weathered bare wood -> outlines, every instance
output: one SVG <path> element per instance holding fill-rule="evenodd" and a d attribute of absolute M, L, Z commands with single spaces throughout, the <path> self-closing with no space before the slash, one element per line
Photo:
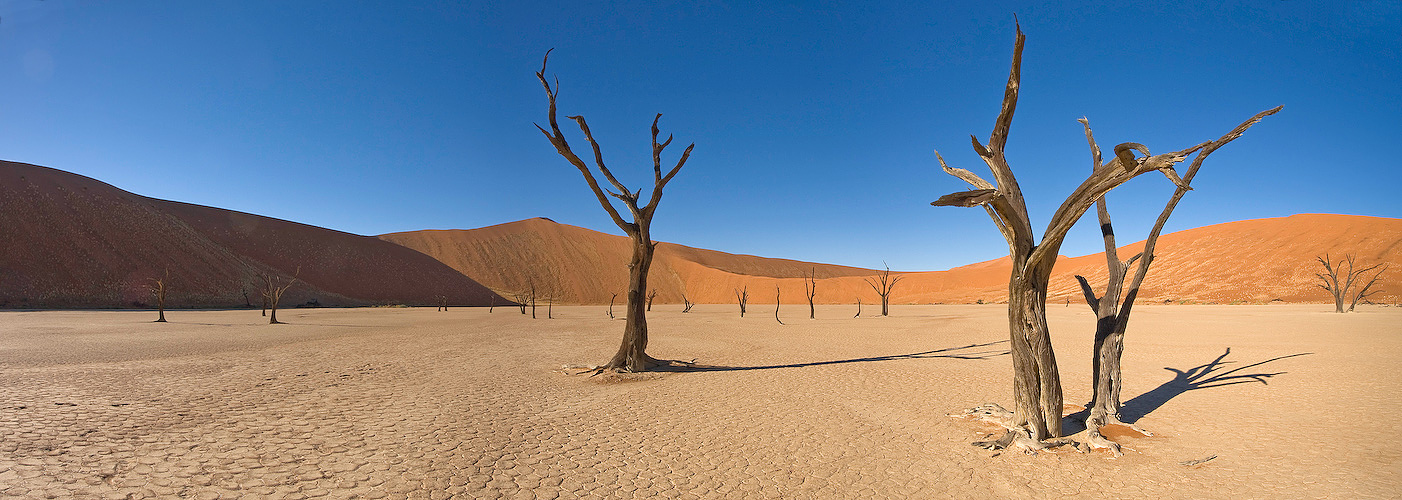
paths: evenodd
<path fill-rule="evenodd" d="M 164 272 L 163 278 L 150 278 L 151 283 L 148 286 L 154 297 L 157 303 L 158 309 L 158 319 L 153 322 L 167 322 L 163 312 L 167 294 L 167 284 L 169 281 L 169 272 L 167 268 Z"/>
<path fill-rule="evenodd" d="M 742 289 L 737 289 L 734 291 L 740 310 L 740 317 L 743 317 L 746 311 L 746 306 L 748 297 L 747 286 Z"/>
<path fill-rule="evenodd" d="M 264 287 L 261 292 L 270 311 L 269 320 L 269 324 L 282 324 L 276 317 L 276 313 L 279 302 L 284 293 L 296 283 L 300 274 L 300 267 L 298 267 L 296 272 L 293 277 L 285 281 L 281 278 L 270 273 L 263 273 L 261 276 L 264 282 Z"/>
<path fill-rule="evenodd" d="M 880 298 L 882 307 L 882 316 L 889 316 L 889 298 L 893 288 L 903 277 L 900 275 L 892 276 L 888 265 L 886 265 L 885 270 L 872 277 L 864 278 L 864 281 L 877 293 Z"/>
<path fill-rule="evenodd" d="M 656 114 L 650 130 L 654 172 L 653 189 L 646 205 L 639 207 L 641 189 L 631 191 L 613 175 L 604 162 L 600 146 L 593 136 L 584 117 L 577 115 L 566 117 L 576 122 L 592 149 L 595 166 L 614 189 L 607 192 L 601 188 L 591 172 L 591 168 L 573 152 L 559 127 L 556 116 L 559 88 L 558 79 L 553 89 L 545 75 L 550 50 L 546 52 L 540 71 L 535 74 L 545 90 L 549 103 L 548 116 L 550 131 L 536 125 L 556 149 L 558 153 L 579 170 L 600 204 L 609 214 L 615 224 L 631 238 L 634 247 L 629 266 L 629 289 L 627 293 L 626 320 L 623 339 L 618 351 L 608 363 L 599 367 L 598 371 L 624 371 L 639 372 L 658 366 L 662 362 L 647 355 L 648 334 L 645 314 L 649 302 L 646 296 L 648 276 L 656 245 L 650 237 L 650 226 L 666 185 L 673 179 L 685 164 L 694 148 L 694 143 L 688 146 L 671 169 L 663 175 L 661 154 L 672 141 L 671 135 L 661 143 L 657 141 L 660 131 L 657 125 L 662 114 Z M 630 222 L 622 217 L 609 196 L 619 199 L 634 219 Z"/>
<path fill-rule="evenodd" d="M 780 303 L 781 305 L 780 296 L 780 290 L 778 285 L 776 283 L 776 296 L 775 317 L 777 322 L 782 325 L 784 324 L 780 318 L 779 313 Z"/>
<path fill-rule="evenodd" d="M 804 281 L 806 298 L 810 307 L 810 319 L 815 319 L 815 311 L 814 300 L 816 292 L 816 272 L 815 268 L 811 268 Z"/>
<path fill-rule="evenodd" d="M 1324 267 L 1325 273 L 1315 273 L 1322 283 L 1316 285 L 1330 293 L 1335 301 L 1336 313 L 1354 312 L 1357 303 L 1382 290 L 1371 290 L 1387 267 L 1382 263 L 1360 269 L 1356 268 L 1356 256 L 1347 253 L 1342 263 L 1349 265 L 1345 271 L 1342 266 L 1335 262 L 1327 255 L 1315 258 Z M 1360 286 L 1354 286 L 1365 274 L 1375 269 L 1380 269 L 1368 281 Z M 1339 275 L 1342 271 L 1344 276 L 1341 284 Z M 1345 301 L 1349 304 L 1346 309 L 1344 305 Z"/>
<path fill-rule="evenodd" d="M 650 312 L 654 300 L 658 294 L 657 289 L 653 288 L 648 292 L 647 299 L 647 304 L 646 311 Z"/>

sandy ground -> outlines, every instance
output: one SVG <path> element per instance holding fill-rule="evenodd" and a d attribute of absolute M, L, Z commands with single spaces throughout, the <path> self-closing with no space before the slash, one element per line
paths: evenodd
<path fill-rule="evenodd" d="M 786 327 L 758 304 L 741 320 L 732 306 L 698 306 L 690 315 L 660 304 L 651 316 L 651 354 L 729 368 L 658 374 L 621 382 L 559 373 L 562 365 L 603 362 L 617 346 L 623 324 L 596 306 L 555 308 L 555 320 L 532 320 L 509 309 L 360 309 L 280 311 L 291 324 L 271 326 L 249 311 L 172 311 L 169 324 L 151 324 L 148 312 L 0 312 L 0 497 L 368 498 L 593 498 L 976 498 L 993 497 L 1232 498 L 1395 497 L 1402 488 L 1402 453 L 1387 433 L 1402 416 L 1402 309 L 1373 307 L 1339 316 L 1323 305 L 1223 306 L 1141 306 L 1131 323 L 1125 356 L 1127 416 L 1156 434 L 1152 437 L 1119 436 L 1128 451 L 1122 459 L 1096 453 L 999 454 L 969 446 L 987 427 L 945 415 L 983 402 L 1012 402 L 1003 306 L 894 306 L 891 317 L 851 318 L 852 307 L 822 307 L 811 321 L 805 308 L 785 306 Z M 1093 316 L 1084 305 L 1049 310 L 1069 403 L 1083 404 L 1089 393 L 1089 355 Z M 1191 467 L 1179 463 L 1216 455 L 1216 459 Z"/>

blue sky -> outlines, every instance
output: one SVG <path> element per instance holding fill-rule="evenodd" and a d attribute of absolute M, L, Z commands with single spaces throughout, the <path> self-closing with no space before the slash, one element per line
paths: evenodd
<path fill-rule="evenodd" d="M 586 115 L 612 169 L 635 189 L 651 182 L 648 122 L 660 111 L 662 132 L 676 135 L 668 160 L 694 141 L 693 157 L 667 190 L 653 227 L 655 239 L 731 252 L 900 270 L 935 270 L 1005 256 L 1006 246 L 982 210 L 931 207 L 928 202 L 965 186 L 937 169 L 934 148 L 955 165 L 986 173 L 969 146 L 970 133 L 986 139 L 999 106 L 1012 50 L 1014 12 L 1027 36 L 1022 93 L 1007 152 L 1038 229 L 1091 167 L 1077 117 L 1088 116 L 1101 144 L 1136 141 L 1159 153 L 1216 138 L 1259 110 L 1286 107 L 1210 158 L 1169 224 L 1169 231 L 1234 220 L 1320 212 L 1402 217 L 1402 169 L 1395 149 L 1402 128 L 1402 2 L 1317 2 L 1285 1 L 1083 5 L 1008 2 L 687 2 L 665 7 L 648 2 L 349 2 L 0 0 L 0 158 L 49 166 L 97 178 L 137 194 L 246 211 L 365 235 L 429 228 L 471 228 L 537 216 L 620 235 L 576 172 L 531 125 L 546 120 L 546 98 L 534 76 L 545 50 L 555 47 L 549 71 L 561 80 L 560 112 Z M 1162 176 L 1144 176 L 1110 195 L 1121 242 L 1141 240 L 1172 190 Z M 1061 253 L 1078 256 L 1100 250 L 1092 215 L 1073 231 Z"/>

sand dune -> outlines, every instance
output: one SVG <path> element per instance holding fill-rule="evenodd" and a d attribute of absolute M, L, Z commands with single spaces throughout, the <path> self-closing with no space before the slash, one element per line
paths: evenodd
<path fill-rule="evenodd" d="M 6 219 L 0 226 L 0 307 L 128 307 L 152 302 L 147 280 L 169 270 L 171 291 L 167 301 L 174 306 L 243 306 L 245 290 L 257 305 L 256 276 L 263 271 L 291 277 L 299 267 L 302 282 L 284 296 L 284 306 L 314 299 L 324 305 L 360 305 L 391 302 L 429 304 L 439 295 L 448 295 L 457 304 L 486 304 L 492 292 L 430 257 L 378 239 L 239 212 L 139 196 L 87 177 L 54 169 L 15 162 L 0 162 L 0 211 Z"/>
<path fill-rule="evenodd" d="M 1398 303 L 1402 288 L 1402 219 L 1309 213 L 1287 217 L 1231 222 L 1162 235 L 1156 260 L 1140 296 L 1145 301 L 1200 302 L 1322 302 L 1331 299 L 1315 285 L 1316 255 L 1354 253 L 1362 263 L 1388 262 L 1394 267 L 1380 282 L 1379 302 Z M 629 244 L 626 237 L 610 235 L 538 218 L 471 230 L 421 231 L 387 234 L 379 237 L 426 253 L 498 291 L 507 292 L 523 289 L 528 278 L 556 287 L 559 303 L 607 304 L 613 292 L 625 292 Z M 826 304 L 864 302 L 870 304 L 878 298 L 862 278 L 877 273 L 873 270 L 731 254 L 663 243 L 658 246 L 650 284 L 659 290 L 659 302 L 680 303 L 683 287 L 691 301 L 703 303 L 734 303 L 734 289 L 748 286 L 753 304 L 774 303 L 775 287 L 779 286 L 783 303 L 804 303 L 802 273 L 814 267 L 819 278 L 816 302 Z M 893 294 L 893 303 L 961 303 L 1005 301 L 1009 266 L 1006 257 L 944 271 L 905 273 Z M 1060 259 L 1050 286 L 1049 302 L 1081 301 L 1074 275 L 1083 274 L 1099 288 L 1105 285 L 1104 254 Z M 1120 248 L 1125 258 L 1143 248 L 1140 241 Z"/>

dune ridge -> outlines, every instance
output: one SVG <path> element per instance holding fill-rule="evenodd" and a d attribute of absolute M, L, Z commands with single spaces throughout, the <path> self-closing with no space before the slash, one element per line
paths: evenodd
<path fill-rule="evenodd" d="M 260 272 L 285 277 L 297 275 L 301 282 L 288 291 L 281 304 L 286 307 L 314 300 L 321 305 L 366 305 L 386 303 L 432 304 L 443 294 L 455 304 L 482 304 L 501 299 L 481 285 L 427 255 L 374 238 L 240 212 L 140 196 L 87 177 L 55 169 L 16 162 L 0 161 L 0 211 L 7 219 L 0 226 L 0 308 L 128 307 L 150 305 L 149 279 L 170 272 L 168 307 L 230 307 L 248 304 L 259 305 L 258 285 Z"/>
<path fill-rule="evenodd" d="M 1397 303 L 1402 293 L 1402 219 L 1330 214 L 1303 214 L 1286 217 L 1236 221 L 1161 235 L 1156 260 L 1140 293 L 1140 302 L 1207 303 L 1324 302 L 1333 300 L 1317 286 L 1315 255 L 1355 253 L 1360 263 L 1389 263 L 1392 267 L 1378 283 L 1383 292 L 1373 297 L 1376 302 Z M 505 294 L 521 290 L 533 279 L 542 298 L 553 285 L 557 304 L 608 304 L 614 293 L 625 294 L 629 244 L 626 238 L 537 218 L 468 230 L 429 230 L 384 234 L 380 238 L 423 252 Z M 816 303 L 873 303 L 879 298 L 863 280 L 875 270 L 724 253 L 659 242 L 650 280 L 661 303 L 680 303 L 683 288 L 689 300 L 701 303 L 735 303 L 734 289 L 748 286 L 751 304 L 773 304 L 776 285 L 784 304 L 806 303 L 802 275 L 812 268 L 818 276 Z M 892 293 L 893 304 L 1005 302 L 1010 261 L 1005 257 L 942 271 L 897 273 L 904 277 Z M 1049 302 L 1083 303 L 1075 274 L 1085 275 L 1098 288 L 1105 286 L 1104 253 L 1059 259 L 1049 287 Z M 1126 257 L 1143 248 L 1143 241 L 1121 246 L 1120 254 Z"/>

